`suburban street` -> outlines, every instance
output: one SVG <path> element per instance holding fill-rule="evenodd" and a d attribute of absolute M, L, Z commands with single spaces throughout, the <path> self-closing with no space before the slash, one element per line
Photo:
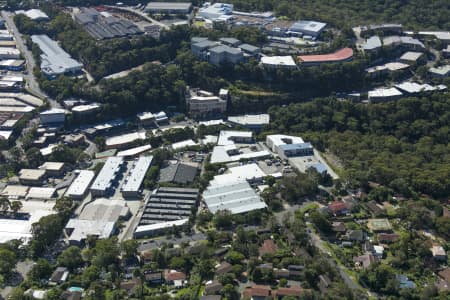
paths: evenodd
<path fill-rule="evenodd" d="M 9 29 L 14 36 L 17 46 L 20 51 L 24 57 L 26 61 L 26 68 L 27 66 L 26 74 L 23 74 L 27 84 L 26 89 L 32 94 L 40 98 L 45 99 L 50 103 L 51 107 L 56 108 L 60 108 L 61 106 L 58 102 L 50 98 L 40 89 L 38 84 L 33 74 L 33 71 L 36 65 L 34 58 L 32 54 L 28 49 L 25 44 L 25 42 L 13 21 L 13 17 L 14 15 L 10 12 L 2 11 L 1 14 L 5 21 Z"/>

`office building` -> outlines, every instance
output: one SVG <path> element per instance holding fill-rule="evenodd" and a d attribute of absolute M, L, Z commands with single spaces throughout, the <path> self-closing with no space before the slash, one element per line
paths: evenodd
<path fill-rule="evenodd" d="M 70 55 L 61 48 L 56 41 L 52 40 L 46 35 L 33 35 L 31 38 L 33 42 L 37 44 L 42 51 L 41 58 L 41 71 L 45 74 L 51 78 L 53 78 L 59 75 L 70 74 L 75 74 L 81 72 L 83 65 L 77 61 L 73 59 Z"/>
<path fill-rule="evenodd" d="M 293 69 L 297 68 L 297 65 L 292 57 L 293 56 L 263 56 L 260 61 L 263 66 L 268 69 L 276 69 L 280 68 Z"/>
<path fill-rule="evenodd" d="M 27 201 L 28 199 L 43 200 L 49 200 L 56 197 L 57 195 L 56 190 L 55 188 L 47 187 L 31 187 L 28 192 L 26 197 Z"/>
<path fill-rule="evenodd" d="M 221 115 L 225 113 L 227 108 L 227 98 L 215 96 L 212 93 L 197 89 L 188 89 L 186 93 L 186 102 L 188 111 L 191 117 L 195 118 L 199 118 L 210 117 Z"/>
<path fill-rule="evenodd" d="M 123 157 L 109 157 L 100 171 L 90 189 L 93 196 L 103 196 L 108 194 L 114 190 L 114 186 L 118 175 L 123 172 L 123 166 L 124 162 Z"/>
<path fill-rule="evenodd" d="M 41 169 L 21 169 L 19 173 L 19 180 L 21 184 L 26 185 L 42 185 L 43 182 L 46 177 L 46 171 Z"/>
<path fill-rule="evenodd" d="M 205 40 L 199 41 L 191 44 L 191 52 L 197 57 L 202 60 L 208 60 L 209 56 L 209 49 L 217 46 L 221 44 L 207 39 Z"/>
<path fill-rule="evenodd" d="M 87 195 L 90 185 L 92 182 L 95 176 L 95 172 L 94 171 L 86 170 L 81 170 L 78 175 L 77 177 L 72 183 L 68 189 L 66 193 L 66 196 L 70 197 L 76 200 L 81 200 Z"/>
<path fill-rule="evenodd" d="M 242 51 L 238 48 L 234 48 L 229 46 L 223 45 L 222 45 L 212 48 L 209 49 L 209 62 L 215 65 L 220 65 L 226 63 L 236 64 L 243 61 L 244 60 L 244 56 Z"/>
<path fill-rule="evenodd" d="M 270 121 L 270 117 L 269 114 L 258 114 L 256 115 L 252 115 L 232 116 L 228 117 L 228 122 L 245 127 L 251 130 L 255 130 L 257 131 L 261 130 L 264 125 L 268 125 Z"/>
<path fill-rule="evenodd" d="M 292 35 L 309 36 L 315 38 L 317 38 L 323 31 L 327 25 L 328 24 L 320 22 L 314 21 L 298 21 L 291 26 L 289 30 L 291 34 Z"/>
<path fill-rule="evenodd" d="M 141 187 L 148 169 L 150 167 L 153 157 L 154 156 L 140 156 L 137 160 L 133 161 L 133 164 L 130 171 L 125 179 L 123 184 L 121 188 L 121 192 L 124 197 L 138 197 L 141 192 Z"/>
<path fill-rule="evenodd" d="M 137 118 L 140 124 L 140 125 L 144 126 L 155 125 L 156 119 L 154 114 L 150 112 L 144 112 L 137 114 Z"/>
<path fill-rule="evenodd" d="M 57 177 L 63 175 L 65 170 L 65 163 L 61 162 L 46 162 L 40 166 L 41 167 L 38 168 L 46 171 L 46 176 L 51 177 Z"/>
<path fill-rule="evenodd" d="M 86 117 L 94 114 L 100 111 L 101 106 L 99 104 L 95 103 L 90 103 L 92 104 L 86 104 L 74 106 L 71 110 L 74 117 L 79 118 Z"/>
<path fill-rule="evenodd" d="M 50 124 L 64 123 L 65 122 L 65 118 L 66 112 L 64 109 L 53 108 L 42 112 L 40 114 L 40 118 L 41 124 L 45 125 Z"/>

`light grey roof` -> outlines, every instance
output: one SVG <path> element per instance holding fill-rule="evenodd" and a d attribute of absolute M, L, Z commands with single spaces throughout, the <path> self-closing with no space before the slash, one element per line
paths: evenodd
<path fill-rule="evenodd" d="M 121 188 L 122 192 L 137 192 L 142 184 L 145 177 L 146 173 L 152 162 L 153 156 L 141 156 L 135 163 L 133 168 L 125 180 L 125 182 Z"/>
<path fill-rule="evenodd" d="M 91 190 L 94 190 L 105 191 L 110 187 L 112 182 L 116 176 L 118 170 L 123 162 L 123 157 L 109 157 L 92 185 Z"/>
<path fill-rule="evenodd" d="M 241 41 L 235 38 L 231 38 L 226 37 L 222 38 L 221 38 L 218 40 L 224 43 L 232 44 L 236 44 L 241 43 Z"/>
<path fill-rule="evenodd" d="M 244 44 L 246 43 L 239 45 L 239 48 L 243 50 L 244 51 L 250 52 L 254 52 L 260 50 L 260 48 L 249 44 Z"/>
<path fill-rule="evenodd" d="M 233 54 L 237 54 L 241 53 L 240 49 L 231 47 L 225 45 L 221 45 L 210 49 L 210 52 L 219 53 L 225 52 L 228 53 Z"/>
<path fill-rule="evenodd" d="M 67 72 L 77 70 L 81 70 L 82 64 L 70 57 L 71 56 L 61 48 L 56 41 L 52 40 L 46 35 L 34 35 L 31 37 L 33 42 L 37 44 L 43 53 L 41 56 L 41 70 L 45 73 L 51 75 L 56 75 L 63 74 Z"/>
<path fill-rule="evenodd" d="M 191 8 L 192 4 L 189 2 L 149 2 L 146 7 L 146 10 L 188 10 Z"/>
<path fill-rule="evenodd" d="M 81 170 L 78 176 L 72 183 L 66 193 L 68 196 L 72 196 L 79 197 L 85 194 L 90 184 L 95 176 L 95 172 L 88 170 Z"/>
<path fill-rule="evenodd" d="M 200 48 L 208 48 L 213 47 L 218 45 L 218 43 L 213 41 L 211 41 L 207 39 L 208 40 L 204 40 L 200 42 L 193 44 L 193 46 Z"/>
<path fill-rule="evenodd" d="M 208 187 L 203 194 L 203 198 L 209 210 L 213 213 L 215 213 L 220 210 L 228 210 L 233 214 L 238 214 L 267 207 L 265 203 L 260 198 L 246 181 L 237 183 L 224 185 L 217 185 Z"/>
<path fill-rule="evenodd" d="M 290 29 L 291 31 L 298 32 L 308 31 L 317 33 L 324 29 L 325 28 L 327 24 L 322 22 L 312 21 L 307 21 L 303 20 L 305 21 L 299 21 L 293 24 Z"/>
<path fill-rule="evenodd" d="M 373 36 L 369 38 L 368 38 L 366 42 L 363 46 L 363 49 L 366 50 L 372 50 L 380 48 L 382 45 L 381 39 L 377 36 Z"/>

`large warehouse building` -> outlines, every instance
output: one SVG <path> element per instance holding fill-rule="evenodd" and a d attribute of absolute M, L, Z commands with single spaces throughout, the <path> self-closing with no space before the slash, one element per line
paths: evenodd
<path fill-rule="evenodd" d="M 163 229 L 167 228 L 167 224 L 178 226 L 184 225 L 187 221 L 192 212 L 192 209 L 196 206 L 199 189 L 162 187 L 151 194 L 145 206 L 144 211 L 135 232 L 135 237 L 150 236 Z"/>
<path fill-rule="evenodd" d="M 251 187 L 249 183 L 244 180 L 243 181 L 210 186 L 203 192 L 203 199 L 210 212 L 215 213 L 222 210 L 226 210 L 231 212 L 231 214 L 238 214 L 260 209 L 266 208 L 267 206 Z"/>
<path fill-rule="evenodd" d="M 94 171 L 86 170 L 81 170 L 77 177 L 72 183 L 66 193 L 66 195 L 74 199 L 81 200 L 87 193 L 90 185 L 95 176 L 95 172 Z"/>
<path fill-rule="evenodd" d="M 109 157 L 95 180 L 91 187 L 91 192 L 93 196 L 103 196 L 107 194 L 113 190 L 113 185 L 117 177 L 121 172 L 124 161 L 123 157 Z"/>
<path fill-rule="evenodd" d="M 132 169 L 128 175 L 125 179 L 123 186 L 122 184 L 121 192 L 124 197 L 137 197 L 140 195 L 142 183 L 144 180 L 146 173 L 152 162 L 153 156 L 141 156 L 138 160 L 134 161 Z"/>
<path fill-rule="evenodd" d="M 188 2 L 149 2 L 145 8 L 145 12 L 152 14 L 187 14 L 191 12 L 192 8 L 193 8 L 192 3 Z"/>
<path fill-rule="evenodd" d="M 81 71 L 83 65 L 74 59 L 66 52 L 59 46 L 57 42 L 51 39 L 46 35 L 33 35 L 31 38 L 33 42 L 37 44 L 43 53 L 41 55 L 41 71 L 45 74 L 50 77 L 55 77 L 59 75 L 68 74 L 75 74 Z"/>

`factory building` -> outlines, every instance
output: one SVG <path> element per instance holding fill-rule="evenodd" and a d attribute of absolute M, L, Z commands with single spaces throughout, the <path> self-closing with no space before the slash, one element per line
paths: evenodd
<path fill-rule="evenodd" d="M 267 206 L 251 187 L 249 183 L 245 181 L 230 183 L 222 185 L 209 186 L 203 193 L 203 200 L 209 210 L 213 213 L 224 210 L 230 211 L 233 214 L 238 214 L 260 209 L 266 208 Z"/>
<path fill-rule="evenodd" d="M 138 197 L 141 192 L 141 187 L 145 177 L 146 173 L 150 166 L 153 158 L 153 156 L 140 156 L 137 160 L 133 161 L 133 165 L 131 170 L 128 175 L 125 179 L 123 184 L 121 188 L 121 192 L 124 197 Z"/>
<path fill-rule="evenodd" d="M 150 236 L 160 232 L 161 230 L 175 226 L 182 226 L 186 224 L 194 208 L 196 207 L 199 189 L 181 188 L 161 187 L 151 194 L 145 205 L 144 211 L 135 232 L 135 237 L 139 237 Z"/>
<path fill-rule="evenodd" d="M 108 194 L 114 190 L 114 185 L 116 181 L 118 175 L 123 172 L 123 166 L 124 162 L 123 157 L 109 157 L 105 163 L 103 167 L 96 178 L 90 189 L 93 196 L 104 196 Z"/>
<path fill-rule="evenodd" d="M 37 44 L 42 52 L 41 57 L 41 71 L 49 77 L 54 78 L 59 75 L 70 74 L 75 74 L 81 72 L 83 65 L 74 59 L 66 52 L 59 46 L 57 42 L 51 39 L 46 35 L 32 35 L 31 38 L 33 42 Z"/>
<path fill-rule="evenodd" d="M 189 14 L 192 10 L 193 7 L 191 2 L 149 2 L 145 8 L 144 11 L 151 14 Z"/>
<path fill-rule="evenodd" d="M 76 200 L 80 200 L 82 199 L 87 195 L 89 187 L 93 180 L 95 176 L 95 172 L 94 171 L 86 170 L 81 170 L 78 175 L 77 177 L 72 183 L 68 189 L 66 193 L 66 195 Z"/>

